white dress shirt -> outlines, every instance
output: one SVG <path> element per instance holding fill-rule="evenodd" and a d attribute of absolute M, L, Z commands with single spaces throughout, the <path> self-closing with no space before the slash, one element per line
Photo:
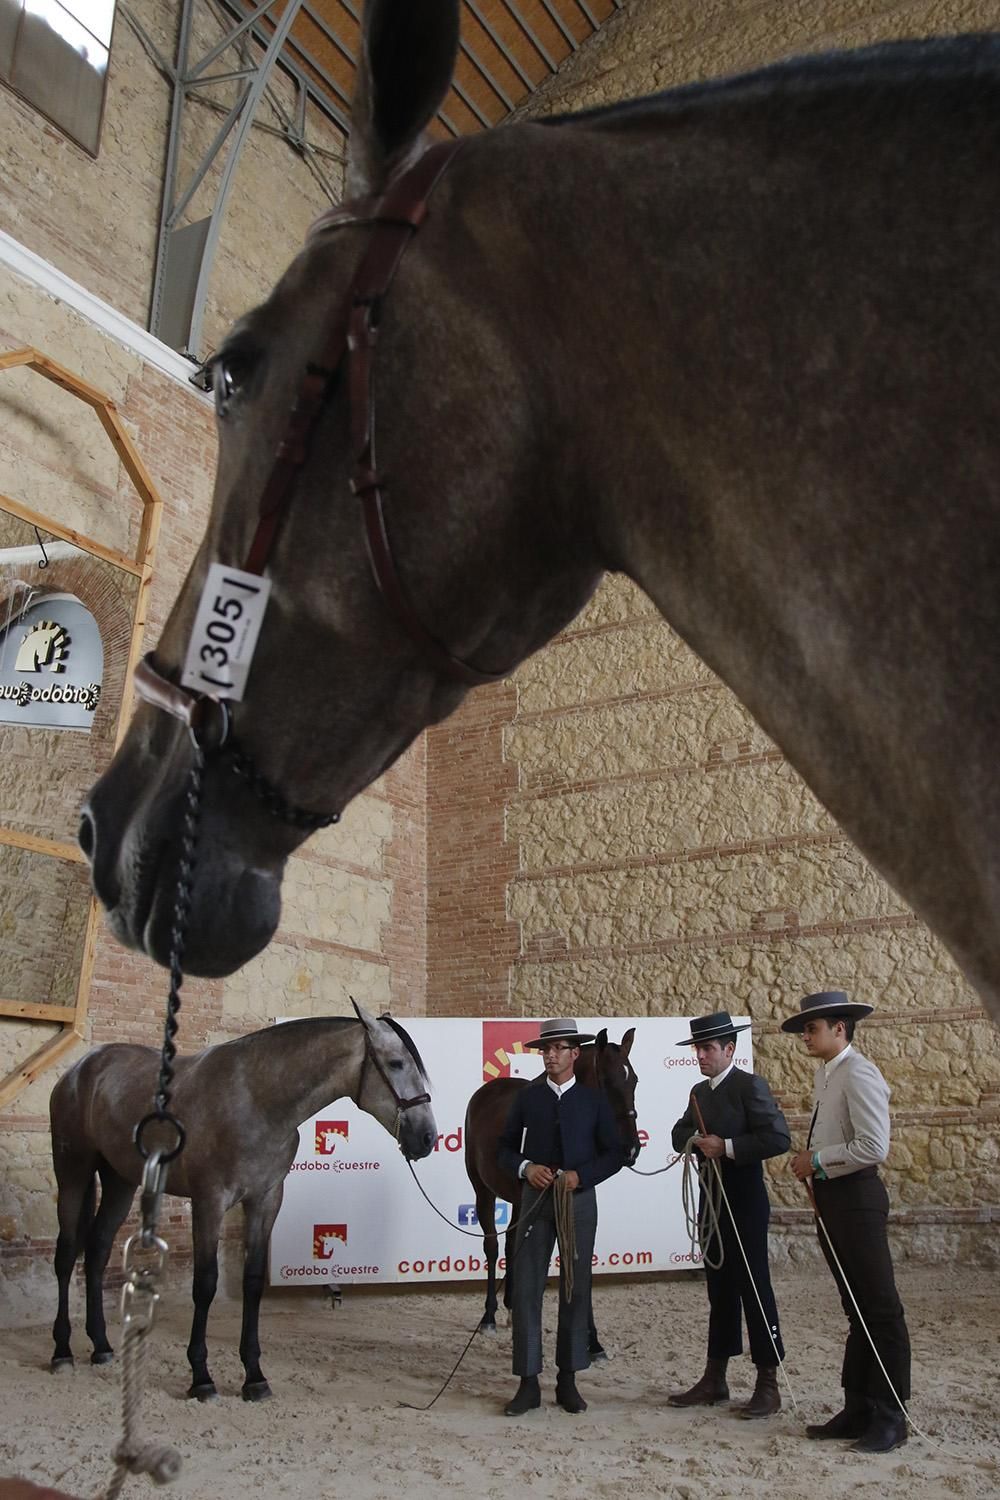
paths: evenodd
<path fill-rule="evenodd" d="M 719 1074 L 709 1079 L 710 1088 L 713 1092 L 727 1078 L 735 1065 L 735 1060 L 733 1060 L 726 1069 Z M 726 1157 L 732 1161 L 734 1158 L 734 1150 L 732 1138 L 728 1138 L 724 1141 Z"/>

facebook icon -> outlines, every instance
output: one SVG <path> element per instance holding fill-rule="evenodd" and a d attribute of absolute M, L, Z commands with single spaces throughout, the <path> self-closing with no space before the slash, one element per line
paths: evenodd
<path fill-rule="evenodd" d="M 478 1216 L 475 1204 L 463 1204 L 458 1206 L 458 1224 L 464 1227 L 478 1227 Z M 497 1200 L 495 1207 L 495 1228 L 503 1228 L 508 1224 L 510 1212 L 510 1205 L 502 1200 Z"/>

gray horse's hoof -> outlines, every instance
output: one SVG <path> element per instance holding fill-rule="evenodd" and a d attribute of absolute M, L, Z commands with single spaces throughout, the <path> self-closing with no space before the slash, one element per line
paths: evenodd
<path fill-rule="evenodd" d="M 590 1353 L 591 1364 L 595 1364 L 609 1361 L 610 1357 L 607 1351 L 603 1347 L 598 1350 Z"/>
<path fill-rule="evenodd" d="M 102 1351 L 95 1351 L 91 1354 L 90 1363 L 95 1366 L 106 1365 L 113 1362 L 114 1358 L 114 1351 L 110 1349 Z"/>
<path fill-rule="evenodd" d="M 50 1372 L 54 1374 L 60 1374 L 73 1373 L 75 1366 L 74 1358 L 71 1356 L 53 1357 L 50 1362 Z"/>
<path fill-rule="evenodd" d="M 192 1385 L 187 1392 L 187 1399 L 195 1399 L 202 1403 L 218 1399 L 218 1393 L 213 1381 L 197 1385 Z"/>
<path fill-rule="evenodd" d="M 244 1401 L 255 1402 L 269 1399 L 273 1394 L 267 1380 L 246 1384 L 242 1387 L 241 1394 Z"/>
<path fill-rule="evenodd" d="M 481 1336 L 493 1337 L 497 1337 L 497 1330 L 495 1322 L 488 1322 L 482 1321 L 477 1330 Z"/>

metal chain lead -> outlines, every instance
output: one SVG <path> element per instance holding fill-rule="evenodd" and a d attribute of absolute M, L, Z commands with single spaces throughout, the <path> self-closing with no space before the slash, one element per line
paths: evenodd
<path fill-rule="evenodd" d="M 176 1017 L 181 1007 L 180 990 L 183 983 L 183 961 L 187 928 L 191 907 L 195 864 L 202 803 L 205 757 L 201 748 L 196 742 L 193 747 L 194 755 L 185 796 L 185 807 L 177 881 L 174 902 L 174 923 L 171 931 L 170 980 L 158 1085 L 154 1103 L 158 1114 L 165 1115 L 168 1110 L 173 1079 L 173 1062 L 177 1052 L 173 1041 L 178 1029 Z"/>
<path fill-rule="evenodd" d="M 273 816 L 297 828 L 314 831 L 336 824 L 340 821 L 340 814 L 336 812 L 328 814 L 311 812 L 289 802 L 273 784 L 258 771 L 250 755 L 236 744 L 232 736 L 225 752 L 233 772 L 247 782 L 250 789 L 264 804 Z"/>

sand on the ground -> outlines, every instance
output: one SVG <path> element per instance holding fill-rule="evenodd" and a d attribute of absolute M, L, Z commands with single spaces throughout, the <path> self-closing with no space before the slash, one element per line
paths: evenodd
<path fill-rule="evenodd" d="M 1000 1495 L 1000 1305 L 991 1271 L 942 1265 L 899 1269 L 915 1357 L 911 1415 L 926 1435 L 881 1458 L 850 1454 L 844 1444 L 807 1441 L 803 1426 L 837 1410 L 845 1320 L 826 1268 L 781 1271 L 775 1279 L 795 1408 L 785 1387 L 783 1412 L 765 1421 L 745 1422 L 723 1407 L 685 1411 L 668 1407 L 667 1393 L 693 1382 L 703 1367 L 707 1314 L 704 1284 L 696 1275 L 624 1283 L 605 1278 L 595 1286 L 595 1318 L 613 1358 L 579 1377 L 589 1411 L 573 1417 L 554 1405 L 552 1365 L 543 1374 L 543 1408 L 517 1421 L 501 1414 L 512 1391 L 509 1327 L 492 1339 L 477 1337 L 447 1390 L 429 1412 L 407 1408 L 429 1403 L 459 1355 L 482 1310 L 479 1289 L 346 1291 L 336 1310 L 314 1290 L 270 1294 L 261 1313 L 262 1364 L 274 1391 L 272 1400 L 255 1405 L 240 1400 L 239 1305 L 219 1298 L 209 1324 L 210 1361 L 220 1398 L 204 1405 L 185 1399 L 190 1301 L 185 1285 L 172 1285 L 151 1340 L 142 1427 L 149 1440 L 174 1444 L 184 1455 L 182 1476 L 160 1494 L 180 1500 L 447 1500 L 447 1496 L 504 1500 L 527 1492 L 541 1500 L 607 1496 L 611 1500 L 854 1500 L 855 1496 L 915 1500 L 996 1500 Z M 120 1435 L 120 1366 L 90 1367 L 78 1289 L 74 1290 L 76 1370 L 60 1376 L 49 1373 L 51 1308 L 4 1330 L 0 1347 L 0 1474 L 19 1474 L 85 1498 L 99 1495 L 111 1474 L 110 1451 Z M 747 1357 L 730 1362 L 732 1399 L 748 1396 L 754 1372 Z M 554 1349 L 555 1287 L 546 1292 L 546 1350 Z M 124 1500 L 154 1493 L 147 1478 L 129 1478 Z"/>

